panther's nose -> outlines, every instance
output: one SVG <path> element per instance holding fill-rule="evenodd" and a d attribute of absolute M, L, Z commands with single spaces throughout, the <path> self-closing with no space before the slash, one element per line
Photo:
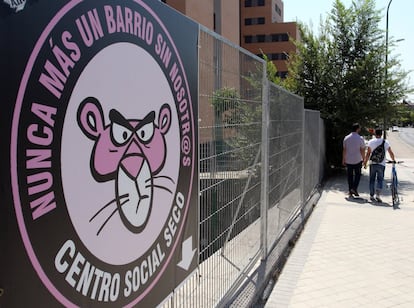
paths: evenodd
<path fill-rule="evenodd" d="M 127 175 L 132 179 L 134 180 L 137 178 L 140 171 L 142 167 L 144 160 L 144 158 L 140 149 L 136 143 L 132 142 L 128 148 L 123 159 L 122 158 L 121 164 L 122 168 Z"/>

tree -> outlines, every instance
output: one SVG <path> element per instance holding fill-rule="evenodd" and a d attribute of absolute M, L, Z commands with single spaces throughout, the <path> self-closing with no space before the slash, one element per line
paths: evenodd
<path fill-rule="evenodd" d="M 395 104 L 395 105 L 392 111 L 393 112 L 389 114 L 388 120 L 389 118 L 389 124 L 392 125 L 402 126 L 413 125 L 414 123 L 414 108 L 405 102 L 402 103 Z"/>
<path fill-rule="evenodd" d="M 389 74 L 385 74 L 385 54 L 386 50 L 385 37 L 385 32 L 378 27 L 381 19 L 381 12 L 375 9 L 375 0 L 357 0 L 347 9 L 340 0 L 335 0 L 331 11 L 325 21 L 321 21 L 319 35 L 315 36 L 310 29 L 300 24 L 301 41 L 297 41 L 298 54 L 292 58 L 289 67 L 289 76 L 285 83 L 290 90 L 304 97 L 305 108 L 320 110 L 322 118 L 325 120 L 327 153 L 328 164 L 335 166 L 340 166 L 343 137 L 348 133 L 353 122 L 359 122 L 366 127 L 372 127 L 383 123 L 385 118 L 391 111 L 393 107 L 392 103 L 402 98 L 408 89 L 404 81 L 408 73 L 400 70 L 398 58 L 389 58 L 387 67 Z M 394 44 L 392 38 L 389 43 L 389 52 Z"/>
<path fill-rule="evenodd" d="M 215 129 L 216 151 L 223 159 L 227 159 L 235 164 L 234 166 L 227 164 L 226 170 L 238 170 L 251 167 L 254 161 L 258 151 L 258 142 L 258 136 L 261 136 L 261 120 L 262 106 L 248 100 L 242 99 L 240 94 L 237 89 L 233 88 L 224 87 L 213 92 L 212 103 L 215 113 Z M 223 130 L 227 130 L 227 135 L 233 136 L 224 141 L 223 134 Z M 245 78 L 253 83 L 254 78 Z M 227 150 L 230 155 L 221 155 Z"/>
<path fill-rule="evenodd" d="M 274 63 L 270 60 L 266 54 L 265 55 L 261 49 L 261 53 L 262 57 L 266 62 L 266 71 L 267 79 L 272 82 L 278 85 L 283 86 L 283 80 L 277 74 L 277 69 Z"/>

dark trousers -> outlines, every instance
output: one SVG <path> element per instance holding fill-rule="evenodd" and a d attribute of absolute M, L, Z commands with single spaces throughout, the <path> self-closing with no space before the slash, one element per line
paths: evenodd
<path fill-rule="evenodd" d="M 357 191 L 361 176 L 362 162 L 362 160 L 360 163 L 356 164 L 347 164 L 347 169 L 348 183 L 349 191 L 353 190 Z"/>

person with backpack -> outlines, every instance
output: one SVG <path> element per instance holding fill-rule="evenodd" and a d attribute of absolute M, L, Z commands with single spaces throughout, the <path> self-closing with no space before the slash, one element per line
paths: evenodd
<path fill-rule="evenodd" d="M 370 200 L 375 201 L 382 202 L 380 195 L 383 188 L 384 176 L 386 162 L 385 155 L 387 151 L 393 161 L 395 161 L 395 157 L 388 140 L 382 138 L 382 129 L 376 128 L 375 131 L 375 138 L 371 139 L 368 143 L 367 148 L 367 152 L 365 156 L 364 163 L 364 168 L 366 168 L 368 161 L 370 161 L 369 170 L 369 180 Z M 375 198 L 373 197 L 375 192 Z"/>
<path fill-rule="evenodd" d="M 343 147 L 342 164 L 347 167 L 348 185 L 349 193 L 348 191 L 349 197 L 359 196 L 358 191 L 359 181 L 360 183 L 362 164 L 364 159 L 365 153 L 365 143 L 363 139 L 359 134 L 361 130 L 361 126 L 357 123 L 352 124 L 352 132 L 346 136 L 343 141 Z"/>

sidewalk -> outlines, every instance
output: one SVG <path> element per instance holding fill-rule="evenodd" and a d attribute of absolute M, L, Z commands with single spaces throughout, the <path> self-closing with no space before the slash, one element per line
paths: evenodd
<path fill-rule="evenodd" d="M 414 307 L 414 148 L 403 143 L 398 137 L 398 133 L 391 133 L 387 136 L 398 160 L 403 160 L 405 164 L 397 165 L 397 170 L 400 183 L 400 209 L 393 210 L 390 190 L 385 188 L 383 194 L 383 204 L 369 202 L 368 183 L 368 170 L 363 170 L 363 175 L 359 186 L 360 199 L 347 198 L 347 182 L 345 174 L 331 179 L 326 185 L 319 201 L 309 219 L 266 303 L 266 308 L 337 307 Z M 386 183 L 390 180 L 391 168 L 388 164 L 385 173 Z"/>

